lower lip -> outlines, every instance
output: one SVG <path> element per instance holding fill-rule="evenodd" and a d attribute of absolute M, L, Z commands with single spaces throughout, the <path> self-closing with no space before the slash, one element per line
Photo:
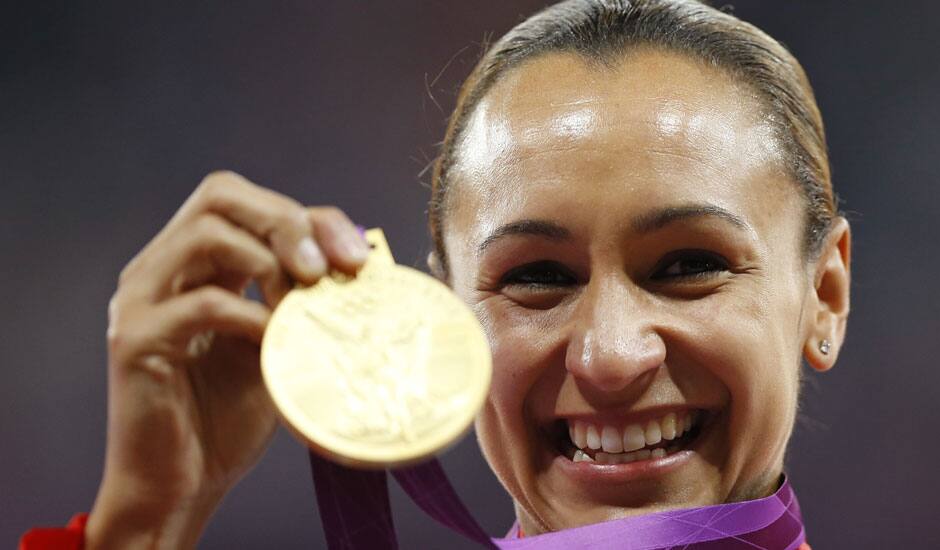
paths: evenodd
<path fill-rule="evenodd" d="M 625 464 L 599 464 L 587 461 L 575 462 L 562 455 L 556 455 L 553 465 L 566 475 L 578 481 L 589 482 L 625 482 L 661 476 L 674 471 L 688 463 L 695 456 L 695 451 L 684 449 L 660 458 L 642 460 Z"/>

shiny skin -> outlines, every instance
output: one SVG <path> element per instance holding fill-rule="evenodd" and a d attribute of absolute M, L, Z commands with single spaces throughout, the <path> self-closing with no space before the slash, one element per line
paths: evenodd
<path fill-rule="evenodd" d="M 494 383 L 477 423 L 477 434 L 487 461 L 513 498 L 524 532 L 540 533 L 639 513 L 761 497 L 776 488 L 797 409 L 801 358 L 820 371 L 832 367 L 843 339 L 849 300 L 849 226 L 837 217 L 818 257 L 806 257 L 802 248 L 804 203 L 799 188 L 787 172 L 769 120 L 749 88 L 718 69 L 678 54 L 647 49 L 635 51 L 611 68 L 593 65 L 574 54 L 547 53 L 509 71 L 487 94 L 469 119 L 452 175 L 444 237 L 451 287 L 472 306 L 487 332 L 494 358 Z M 549 433 L 554 422 L 568 418 L 634 418 L 663 410 L 705 409 L 713 419 L 682 466 L 643 475 L 573 477 L 556 465 L 559 454 Z M 833 343 L 828 356 L 817 352 L 822 338 Z"/>

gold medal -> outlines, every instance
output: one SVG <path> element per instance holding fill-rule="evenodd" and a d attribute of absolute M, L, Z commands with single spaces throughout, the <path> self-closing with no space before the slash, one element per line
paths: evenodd
<path fill-rule="evenodd" d="M 487 393 L 491 378 L 491 356 L 483 330 L 473 313 L 443 283 L 419 271 L 395 264 L 381 229 L 371 229 L 365 235 L 372 248 L 368 260 L 355 277 L 336 273 L 326 276 L 311 287 L 292 290 L 274 311 L 264 336 L 261 354 L 262 372 L 268 390 L 286 425 L 312 449 L 339 463 L 360 468 L 385 468 L 414 463 L 444 450 L 468 430 Z"/>

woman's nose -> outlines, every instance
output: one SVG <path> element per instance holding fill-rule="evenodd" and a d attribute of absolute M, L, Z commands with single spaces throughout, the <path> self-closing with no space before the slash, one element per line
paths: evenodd
<path fill-rule="evenodd" d="M 640 376 L 664 364 L 666 354 L 665 343 L 655 329 L 655 325 L 641 297 L 635 296 L 635 289 L 628 288 L 629 283 L 618 283 L 610 282 L 599 288 L 588 288 L 582 298 L 583 302 L 577 307 L 566 354 L 566 368 L 577 379 L 606 392 L 614 392 L 624 389 Z"/>

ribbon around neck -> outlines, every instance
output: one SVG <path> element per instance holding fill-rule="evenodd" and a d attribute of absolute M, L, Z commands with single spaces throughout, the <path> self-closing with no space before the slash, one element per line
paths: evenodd
<path fill-rule="evenodd" d="M 626 550 L 662 550 L 673 548 L 696 550 L 770 549 L 795 550 L 805 541 L 805 532 L 799 505 L 789 481 L 784 477 L 782 484 L 773 495 L 757 500 L 669 511 L 625 518 L 523 538 L 518 536 L 519 530 L 515 525 L 507 538 L 490 537 L 475 520 L 458 496 L 438 461 L 434 459 L 417 465 L 393 470 L 392 474 L 416 505 L 436 521 L 486 548 L 510 550 L 529 549 L 616 548 Z M 389 503 L 386 471 L 355 470 L 336 464 L 310 452 L 310 459 L 320 514 L 329 550 L 397 549 L 398 545 Z"/>

